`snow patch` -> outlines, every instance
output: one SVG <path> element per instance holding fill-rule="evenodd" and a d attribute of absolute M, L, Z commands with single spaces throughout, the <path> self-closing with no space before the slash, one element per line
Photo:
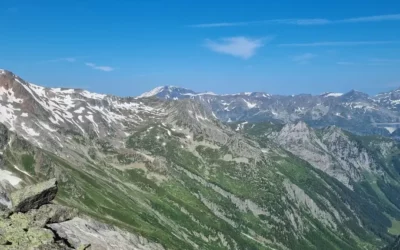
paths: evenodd
<path fill-rule="evenodd" d="M 56 88 L 52 88 L 51 91 L 55 93 L 67 94 L 71 94 L 75 93 L 75 90 L 73 89 L 66 89 Z"/>
<path fill-rule="evenodd" d="M 397 130 L 397 128 L 393 127 L 383 127 L 391 134 Z"/>
<path fill-rule="evenodd" d="M 16 98 L 14 93 L 12 89 L 10 89 L 6 90 L 5 88 L 1 87 L 0 88 L 0 96 L 3 101 L 5 101 L 9 103 L 22 103 L 23 101 L 23 99 Z M 2 99 L 5 98 L 5 100 Z M 1 97 L 2 96 L 4 97 Z"/>
<path fill-rule="evenodd" d="M 98 124 L 94 121 L 93 115 L 89 115 L 85 116 L 93 125 L 95 131 L 99 136 L 100 131 L 99 130 Z"/>
<path fill-rule="evenodd" d="M 343 95 L 343 93 L 328 93 L 323 95 L 325 96 L 323 97 L 339 97 Z"/>
<path fill-rule="evenodd" d="M 213 92 L 203 92 L 205 93 L 201 93 L 197 94 L 198 96 L 205 95 L 218 95 Z"/>
<path fill-rule="evenodd" d="M 249 124 L 248 123 L 247 121 L 239 124 L 238 123 L 238 127 L 237 125 L 236 131 L 239 131 L 243 129 L 245 124 Z"/>
<path fill-rule="evenodd" d="M 15 131 L 14 123 L 17 118 L 15 114 L 14 116 L 14 110 L 12 107 L 0 105 L 0 123 L 2 123 L 6 125 L 8 125 L 8 127 L 11 131 Z"/>
<path fill-rule="evenodd" d="M 142 95 L 138 96 L 138 98 L 142 98 L 155 96 L 163 91 L 166 88 L 163 86 L 159 86 L 148 92 L 143 93 Z"/>
<path fill-rule="evenodd" d="M 80 107 L 80 108 L 74 111 L 74 113 L 81 114 L 82 114 L 82 112 L 86 109 L 84 107 Z"/>
<path fill-rule="evenodd" d="M 251 109 L 257 106 L 257 103 L 253 103 L 249 102 L 242 98 L 245 103 L 246 103 L 247 107 Z"/>
<path fill-rule="evenodd" d="M 79 93 L 83 96 L 90 99 L 96 99 L 101 100 L 105 98 L 107 96 L 103 94 L 93 93 L 92 93 L 88 91 L 82 91 L 84 92 Z"/>
<path fill-rule="evenodd" d="M 32 128 L 27 127 L 23 121 L 21 124 L 21 127 L 28 135 L 33 136 L 38 136 L 41 134 L 37 132 Z"/>
<path fill-rule="evenodd" d="M 15 165 L 13 165 L 15 169 L 22 173 L 24 173 L 24 174 L 29 176 L 32 177 L 29 173 L 23 170 L 22 170 Z"/>
<path fill-rule="evenodd" d="M 39 121 L 39 126 L 40 126 L 50 132 L 54 132 L 58 131 L 56 129 L 52 129 L 48 124 L 43 122 L 39 120 L 38 123 Z"/>
<path fill-rule="evenodd" d="M 19 184 L 19 183 L 23 180 L 13 175 L 13 173 L 7 170 L 1 170 L 0 168 L 0 181 L 6 180 L 7 181 L 12 185 L 15 186 Z"/>

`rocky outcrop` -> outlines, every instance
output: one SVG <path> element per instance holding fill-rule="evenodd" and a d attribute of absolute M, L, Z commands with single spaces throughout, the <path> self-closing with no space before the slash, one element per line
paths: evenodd
<path fill-rule="evenodd" d="M 51 180 L 37 184 L 37 185 L 26 187 L 11 193 L 10 197 L 13 207 L 13 211 L 18 212 L 26 212 L 31 209 L 35 209 L 51 201 L 55 198 L 57 191 L 57 183 L 56 179 L 51 179 Z"/>
<path fill-rule="evenodd" d="M 55 198 L 57 191 L 57 182 L 54 178 L 50 180 L 15 191 L 10 194 L 12 205 L 11 209 L 5 208 L 0 209 L 0 249 L 11 250 L 24 249 L 31 250 L 66 250 L 75 249 L 100 250 L 105 249 L 160 250 L 164 249 L 160 244 L 153 243 L 142 237 L 124 231 L 115 227 L 100 223 L 88 217 L 80 218 L 76 209 L 50 203 Z"/>
<path fill-rule="evenodd" d="M 148 249 L 155 250 L 160 250 L 164 249 L 161 245 L 149 242 L 148 240 L 140 236 L 135 235 L 119 229 L 113 226 L 98 222 L 91 219 L 77 218 L 62 223 L 50 224 L 49 227 L 61 237 L 66 239 L 74 248 L 78 249 L 83 246 L 91 246 L 87 249 L 96 249 L 100 250 L 115 249 L 144 250 Z"/>

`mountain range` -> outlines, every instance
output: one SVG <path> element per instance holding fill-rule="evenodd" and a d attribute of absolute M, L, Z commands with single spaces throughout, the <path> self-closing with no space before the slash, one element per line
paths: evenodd
<path fill-rule="evenodd" d="M 288 123 L 300 121 L 304 121 L 311 126 L 319 128 L 331 125 L 335 125 L 355 133 L 364 134 L 376 134 L 388 136 L 396 136 L 398 133 L 400 112 L 400 89 L 374 96 L 370 96 L 364 93 L 353 90 L 347 93 L 326 93 L 319 95 L 304 94 L 287 96 L 279 95 L 272 95 L 261 92 L 247 92 L 235 94 L 223 95 L 218 95 L 211 92 L 197 93 L 191 90 L 183 88 L 171 86 L 165 86 L 156 88 L 138 97 L 148 97 L 153 96 L 169 100 L 176 100 L 189 98 L 197 100 L 212 111 L 218 119 L 224 122 L 248 121 L 250 122 L 269 121 L 281 123 Z"/>
<path fill-rule="evenodd" d="M 82 213 L 131 232 L 147 241 L 158 243 L 165 249 L 379 249 L 393 242 L 400 233 L 400 143 L 389 136 L 396 133 L 398 119 L 397 90 L 373 97 L 354 91 L 344 94 L 330 93 L 317 96 L 307 95 L 279 96 L 262 93 L 242 93 L 234 95 L 218 95 L 211 93 L 200 93 L 176 87 L 160 87 L 138 97 L 119 97 L 94 93 L 79 89 L 47 88 L 30 83 L 9 71 L 0 70 L 0 184 L 17 188 L 53 178 L 59 181 L 58 203 L 78 209 Z"/>

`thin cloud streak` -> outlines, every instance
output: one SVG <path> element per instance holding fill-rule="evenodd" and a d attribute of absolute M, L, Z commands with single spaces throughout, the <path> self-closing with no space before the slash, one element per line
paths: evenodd
<path fill-rule="evenodd" d="M 296 43 L 278 44 L 278 46 L 285 47 L 309 47 L 330 46 L 353 46 L 372 45 L 393 44 L 400 43 L 400 41 L 325 41 L 327 42 L 322 42 L 302 43 Z"/>
<path fill-rule="evenodd" d="M 187 27 L 198 28 L 205 28 L 222 27 L 241 26 L 245 26 L 249 25 L 253 23 L 258 23 L 256 22 L 243 22 L 229 23 L 226 22 L 222 23 L 216 23 L 202 24 L 190 25 Z"/>
<path fill-rule="evenodd" d="M 243 22 L 232 22 L 210 23 L 206 23 L 202 24 L 190 25 L 187 27 L 196 28 L 211 28 L 226 27 L 245 26 L 252 25 L 273 24 L 282 24 L 303 25 L 320 25 L 329 23 L 330 21 L 326 19 L 274 19 L 272 20 L 255 21 Z"/>
<path fill-rule="evenodd" d="M 109 66 L 97 66 L 97 65 L 93 63 L 88 62 L 86 63 L 85 64 L 85 65 L 92 68 L 92 69 L 99 70 L 106 72 L 110 72 L 114 70 L 115 69 Z"/>
<path fill-rule="evenodd" d="M 76 62 L 77 59 L 74 57 L 66 57 L 64 58 L 60 58 L 44 61 L 47 62 L 51 63 L 56 62 L 67 62 L 71 63 Z"/>
<path fill-rule="evenodd" d="M 376 58 L 371 58 L 366 61 L 362 62 L 358 62 L 342 61 L 337 62 L 336 64 L 341 65 L 363 65 L 376 66 L 387 65 L 391 65 L 395 64 L 400 63 L 400 59 L 394 59 Z"/>
<path fill-rule="evenodd" d="M 225 54 L 244 59 L 248 59 L 255 55 L 257 50 L 264 45 L 263 39 L 254 39 L 243 37 L 232 37 L 228 38 L 224 38 L 216 41 L 207 39 L 204 46 L 211 50 L 218 53 Z"/>
<path fill-rule="evenodd" d="M 309 53 L 305 53 L 300 55 L 294 56 L 292 57 L 292 61 L 293 61 L 299 64 L 308 64 L 311 60 L 312 59 L 318 56 L 315 54 Z"/>
<path fill-rule="evenodd" d="M 208 28 L 229 27 L 240 26 L 259 25 L 276 24 L 297 25 L 301 26 L 322 25 L 334 24 L 347 23 L 357 23 L 370 22 L 393 21 L 400 21 L 400 14 L 389 14 L 387 15 L 381 15 L 361 17 L 354 17 L 345 19 L 335 20 L 325 19 L 321 18 L 301 19 L 283 19 L 261 20 L 257 21 L 237 22 L 230 22 L 208 23 L 190 25 L 187 27 L 196 28 Z"/>
<path fill-rule="evenodd" d="M 338 21 L 336 22 L 349 23 L 354 23 L 367 22 L 371 22 L 390 21 L 400 21 L 400 14 L 395 14 L 391 15 L 385 15 L 371 16 L 365 17 L 351 18 Z"/>
<path fill-rule="evenodd" d="M 400 59 L 393 59 L 377 58 L 373 58 L 369 60 L 370 62 L 379 63 L 399 63 L 400 61 Z"/>
<path fill-rule="evenodd" d="M 343 62 L 338 62 L 335 64 L 342 65 L 347 65 L 345 66 L 350 65 L 355 65 L 355 63 L 353 62 L 341 61 Z"/>

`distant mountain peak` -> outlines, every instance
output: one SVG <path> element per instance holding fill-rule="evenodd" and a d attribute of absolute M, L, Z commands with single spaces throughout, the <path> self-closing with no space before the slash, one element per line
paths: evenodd
<path fill-rule="evenodd" d="M 328 92 L 324 93 L 320 96 L 327 97 L 339 97 L 343 95 L 343 93 L 331 92 Z"/>
<path fill-rule="evenodd" d="M 139 96 L 137 97 L 139 98 L 154 97 L 152 96 L 168 99 L 173 99 L 181 97 L 183 95 L 188 95 L 195 94 L 197 93 L 193 91 L 188 89 L 176 86 L 160 86 L 155 88 L 148 92 L 146 92 Z"/>
<path fill-rule="evenodd" d="M 353 90 L 350 91 L 342 95 L 341 98 L 346 100 L 349 101 L 356 101 L 365 100 L 369 98 L 369 95 L 367 94 L 353 89 Z"/>
<path fill-rule="evenodd" d="M 215 93 L 211 92 L 203 92 L 199 93 L 189 89 L 181 87 L 175 86 L 170 86 L 163 86 L 157 87 L 152 90 L 148 92 L 146 92 L 136 98 L 140 98 L 153 97 L 153 96 L 165 99 L 171 99 L 175 100 L 184 98 L 188 98 L 196 96 L 209 95 L 216 95 Z"/>

